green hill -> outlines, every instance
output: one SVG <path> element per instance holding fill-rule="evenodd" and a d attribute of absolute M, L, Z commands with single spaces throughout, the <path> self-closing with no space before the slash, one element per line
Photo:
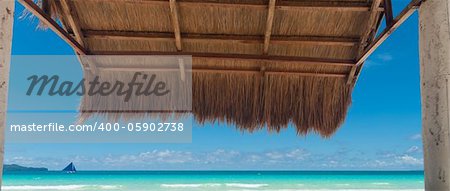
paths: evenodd
<path fill-rule="evenodd" d="M 48 169 L 46 168 L 40 168 L 26 167 L 15 164 L 7 165 L 7 164 L 3 166 L 3 170 L 4 172 L 8 172 L 25 171 L 48 171 Z"/>

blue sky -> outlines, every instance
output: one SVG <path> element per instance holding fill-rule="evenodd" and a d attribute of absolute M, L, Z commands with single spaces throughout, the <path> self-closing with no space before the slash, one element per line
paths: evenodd
<path fill-rule="evenodd" d="M 207 124 L 203 126 L 194 123 L 192 143 L 188 144 L 17 144 L 7 143 L 5 147 L 5 163 L 14 163 L 29 166 L 42 166 L 57 170 L 63 168 L 69 161 L 73 161 L 79 169 L 90 170 L 100 169 L 117 170 L 174 169 L 200 169 L 204 170 L 221 169 L 278 169 L 301 170 L 418 170 L 423 169 L 422 146 L 420 134 L 421 130 L 418 42 L 418 20 L 416 12 L 369 58 L 353 93 L 353 102 L 345 123 L 335 135 L 329 139 L 323 139 L 315 134 L 304 137 L 297 137 L 293 128 L 283 131 L 278 134 L 261 131 L 252 134 L 240 132 L 230 125 L 222 124 Z M 51 31 L 36 30 L 37 21 L 21 20 L 17 18 L 24 7 L 16 4 L 16 19 L 14 24 L 13 55 L 69 55 L 74 53 L 70 47 Z M 79 65 L 61 66 L 61 70 L 71 71 L 76 75 L 82 74 Z M 402 0 L 394 1 L 394 12 L 398 13 L 408 2 Z M 21 103 L 20 96 L 9 95 L 10 108 Z M 25 69 L 12 66 L 12 74 Z M 72 100 L 71 104 L 76 110 L 76 100 Z"/>

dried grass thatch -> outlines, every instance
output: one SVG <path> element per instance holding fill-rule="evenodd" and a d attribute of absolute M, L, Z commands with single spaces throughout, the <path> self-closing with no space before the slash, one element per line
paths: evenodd
<path fill-rule="evenodd" d="M 290 122 L 296 125 L 298 134 L 304 135 L 312 131 L 320 134 L 324 136 L 329 136 L 333 134 L 338 126 L 343 122 L 350 100 L 351 93 L 349 87 L 345 84 L 344 79 L 335 79 L 323 77 L 300 77 L 295 75 L 289 76 L 271 75 L 267 75 L 263 78 L 259 75 L 224 74 L 218 75 L 197 74 L 193 76 L 194 91 L 193 94 L 193 112 L 197 120 L 202 123 L 216 120 L 223 121 L 237 125 L 239 129 L 252 131 L 267 127 L 270 131 L 274 131 L 278 132 L 282 129 L 287 127 Z M 223 91 L 232 89 L 236 91 Z"/>
<path fill-rule="evenodd" d="M 48 14 L 57 14 L 69 33 L 75 33 L 74 26 L 67 25 L 69 17 L 73 17 L 82 34 L 82 42 L 89 53 L 94 54 L 179 54 L 193 54 L 192 73 L 192 113 L 199 122 L 225 121 L 236 125 L 239 129 L 252 131 L 266 127 L 271 131 L 280 131 L 291 123 L 296 126 L 298 134 L 304 135 L 310 132 L 315 132 L 327 137 L 333 134 L 344 120 L 351 101 L 352 85 L 348 85 L 346 77 L 349 73 L 361 47 L 360 39 L 366 39 L 372 29 L 377 28 L 383 11 L 379 11 L 373 25 L 369 25 L 371 0 L 278 0 L 274 13 L 271 43 L 268 51 L 262 57 L 268 16 L 268 0 L 177 0 L 177 7 L 182 50 L 176 46 L 174 35 L 175 30 L 168 1 L 156 0 L 67 0 L 71 9 L 69 14 L 61 13 L 57 0 L 42 0 L 42 4 Z M 110 100 L 84 100 L 82 107 L 89 107 L 95 110 L 94 102 L 114 103 L 114 99 Z M 197 69 L 224 70 L 239 70 L 245 72 L 196 72 Z M 121 114 L 113 113 L 114 117 L 145 117 L 146 114 Z M 107 73 L 112 78 L 126 74 Z M 204 54 L 229 55 L 224 57 L 218 56 L 200 56 Z M 84 113 L 83 117 L 91 117 L 92 113 Z M 279 60 L 268 57 L 285 57 Z M 134 68 L 128 65 L 120 67 Z M 314 75 L 298 75 L 306 73 Z M 145 99 L 138 103 L 146 103 Z M 298 58 L 306 59 L 299 62 Z"/>

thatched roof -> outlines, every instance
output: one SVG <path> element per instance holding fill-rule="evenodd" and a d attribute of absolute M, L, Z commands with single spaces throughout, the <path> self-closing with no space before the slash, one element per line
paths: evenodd
<path fill-rule="evenodd" d="M 288 126 L 291 121 L 301 135 L 313 131 L 325 136 L 331 136 L 344 120 L 350 103 L 355 73 L 360 73 L 360 68 L 354 64 L 375 34 L 380 22 L 384 8 L 380 0 L 209 0 L 62 0 L 60 1 L 43 1 L 44 10 L 55 13 L 61 20 L 65 28 L 84 47 L 87 54 L 110 55 L 192 55 L 193 108 L 192 113 L 200 123 L 219 120 L 235 124 L 238 128 L 252 131 L 264 127 L 277 131 Z"/>

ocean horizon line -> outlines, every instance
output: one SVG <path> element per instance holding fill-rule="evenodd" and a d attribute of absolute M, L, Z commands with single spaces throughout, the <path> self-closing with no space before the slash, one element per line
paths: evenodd
<path fill-rule="evenodd" d="M 99 172 L 97 171 L 104 172 L 424 172 L 424 170 L 284 170 L 280 169 L 274 170 L 188 170 L 144 170 L 146 169 L 140 170 L 111 170 L 105 169 L 107 170 L 99 169 L 93 169 L 91 170 L 77 170 L 77 172 Z M 54 169 L 50 169 L 46 172 L 60 172 L 61 170 Z"/>

